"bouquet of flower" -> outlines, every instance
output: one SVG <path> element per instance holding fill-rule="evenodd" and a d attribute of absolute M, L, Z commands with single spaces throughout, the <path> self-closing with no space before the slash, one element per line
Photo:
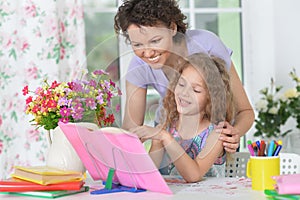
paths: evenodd
<path fill-rule="evenodd" d="M 271 79 L 271 87 L 260 90 L 260 94 L 264 95 L 255 105 L 255 107 L 258 112 L 258 116 L 255 120 L 255 125 L 256 131 L 253 136 L 272 137 L 272 136 L 276 137 L 280 136 L 284 137 L 287 134 L 293 130 L 290 129 L 282 132 L 281 128 L 286 122 L 291 115 L 289 108 L 289 103 L 288 98 L 284 96 L 279 94 L 283 86 L 277 86 L 275 87 L 273 79 Z"/>
<path fill-rule="evenodd" d="M 45 79 L 43 86 L 38 88 L 34 91 L 29 90 L 28 86 L 23 87 L 23 95 L 25 96 L 29 95 L 29 92 L 33 93 L 33 96 L 28 96 L 26 100 L 26 114 L 31 114 L 35 117 L 30 121 L 39 127 L 43 127 L 47 130 L 53 129 L 58 126 L 59 121 L 63 123 L 81 121 L 85 121 L 97 123 L 99 127 L 112 125 L 115 120 L 114 115 L 107 112 L 107 108 L 111 107 L 112 103 L 111 101 L 113 97 L 121 95 L 119 88 L 117 88 L 114 82 L 105 77 L 109 74 L 102 70 L 96 70 L 91 75 L 93 77 L 89 80 L 74 80 L 70 82 L 61 82 L 53 81 L 50 85 Z M 119 107 L 117 104 L 116 110 L 118 113 Z"/>

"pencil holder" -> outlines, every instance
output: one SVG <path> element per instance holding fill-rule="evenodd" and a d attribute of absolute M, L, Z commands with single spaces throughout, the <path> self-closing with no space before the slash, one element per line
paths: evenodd
<path fill-rule="evenodd" d="M 247 164 L 247 177 L 248 177 L 252 179 L 252 188 L 253 190 L 257 190 L 274 189 L 274 186 L 276 183 L 274 179 L 272 179 L 273 176 L 277 176 L 280 175 L 280 161 L 279 156 L 263 157 L 259 157 L 251 156 Z"/>

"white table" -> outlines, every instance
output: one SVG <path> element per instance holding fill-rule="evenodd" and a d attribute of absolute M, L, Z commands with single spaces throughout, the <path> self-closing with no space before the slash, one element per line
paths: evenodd
<path fill-rule="evenodd" d="M 109 199 L 136 200 L 134 199 L 153 200 L 177 200 L 186 199 L 190 200 L 209 199 L 214 199 L 247 200 L 254 200 L 267 199 L 262 191 L 255 191 L 251 189 L 251 180 L 244 178 L 217 178 L 208 178 L 200 182 L 191 184 L 169 183 L 169 185 L 174 194 L 170 195 L 152 192 L 131 193 L 127 192 L 97 195 L 92 195 L 88 192 L 57 198 L 64 200 L 78 200 Z M 0 194 L 0 199 L 14 199 L 18 200 L 25 199 L 38 199 L 32 197 L 16 196 Z M 92 181 L 87 181 L 87 185 L 97 188 L 102 188 L 101 183 Z"/>

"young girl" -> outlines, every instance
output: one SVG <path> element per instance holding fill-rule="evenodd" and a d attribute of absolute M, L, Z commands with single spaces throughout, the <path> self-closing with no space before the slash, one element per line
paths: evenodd
<path fill-rule="evenodd" d="M 194 53 L 203 52 L 223 59 L 226 63 L 226 69 L 229 73 L 232 84 L 236 113 L 234 124 L 226 121 L 219 124 L 216 131 L 224 134 L 219 139 L 223 141 L 224 149 L 228 152 L 235 152 L 239 145 L 240 137 L 244 135 L 250 128 L 254 120 L 254 112 L 231 60 L 232 50 L 226 47 L 218 37 L 213 33 L 206 30 L 188 30 L 185 21 L 186 17 L 181 11 L 176 0 L 124 0 L 124 3 L 120 6 L 116 15 L 114 25 L 116 33 L 124 35 L 126 39 L 130 44 L 135 54 L 131 60 L 126 76 L 126 97 L 125 112 L 122 125 L 122 128 L 129 130 L 134 127 L 143 126 L 146 108 L 146 101 L 147 89 L 150 87 L 154 88 L 160 95 L 161 99 L 165 96 L 168 84 L 172 77 L 172 73 L 178 64 L 177 61 L 182 57 L 186 57 Z M 154 122 L 159 122 L 159 112 Z"/>
<path fill-rule="evenodd" d="M 201 180 L 202 178 L 219 158 L 219 164 L 223 164 L 225 160 L 222 143 L 219 139 L 220 134 L 215 131 L 215 127 L 219 122 L 226 121 L 231 122 L 234 116 L 233 102 L 229 76 L 224 66 L 224 61 L 216 57 L 211 57 L 203 53 L 197 53 L 188 57 L 186 62 L 180 68 L 178 77 L 172 82 L 164 100 L 164 112 L 165 114 L 163 122 L 155 128 L 144 126 L 132 129 L 134 133 L 138 134 L 141 139 L 152 139 L 152 145 L 150 150 L 150 154 L 154 162 L 160 170 L 162 174 L 179 174 L 188 182 L 195 182 Z"/>

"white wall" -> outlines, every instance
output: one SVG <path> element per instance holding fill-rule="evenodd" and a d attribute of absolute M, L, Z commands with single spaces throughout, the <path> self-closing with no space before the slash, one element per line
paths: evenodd
<path fill-rule="evenodd" d="M 245 87 L 251 102 L 253 105 L 260 97 L 258 90 L 270 85 L 270 78 L 273 77 L 278 85 L 282 85 L 287 88 L 293 86 L 293 84 L 288 74 L 294 66 L 300 76 L 300 27 L 299 23 L 300 15 L 300 0 L 242 0 L 243 12 L 243 42 L 245 59 L 244 57 L 244 67 Z M 254 131 L 252 127 L 251 134 Z"/>

